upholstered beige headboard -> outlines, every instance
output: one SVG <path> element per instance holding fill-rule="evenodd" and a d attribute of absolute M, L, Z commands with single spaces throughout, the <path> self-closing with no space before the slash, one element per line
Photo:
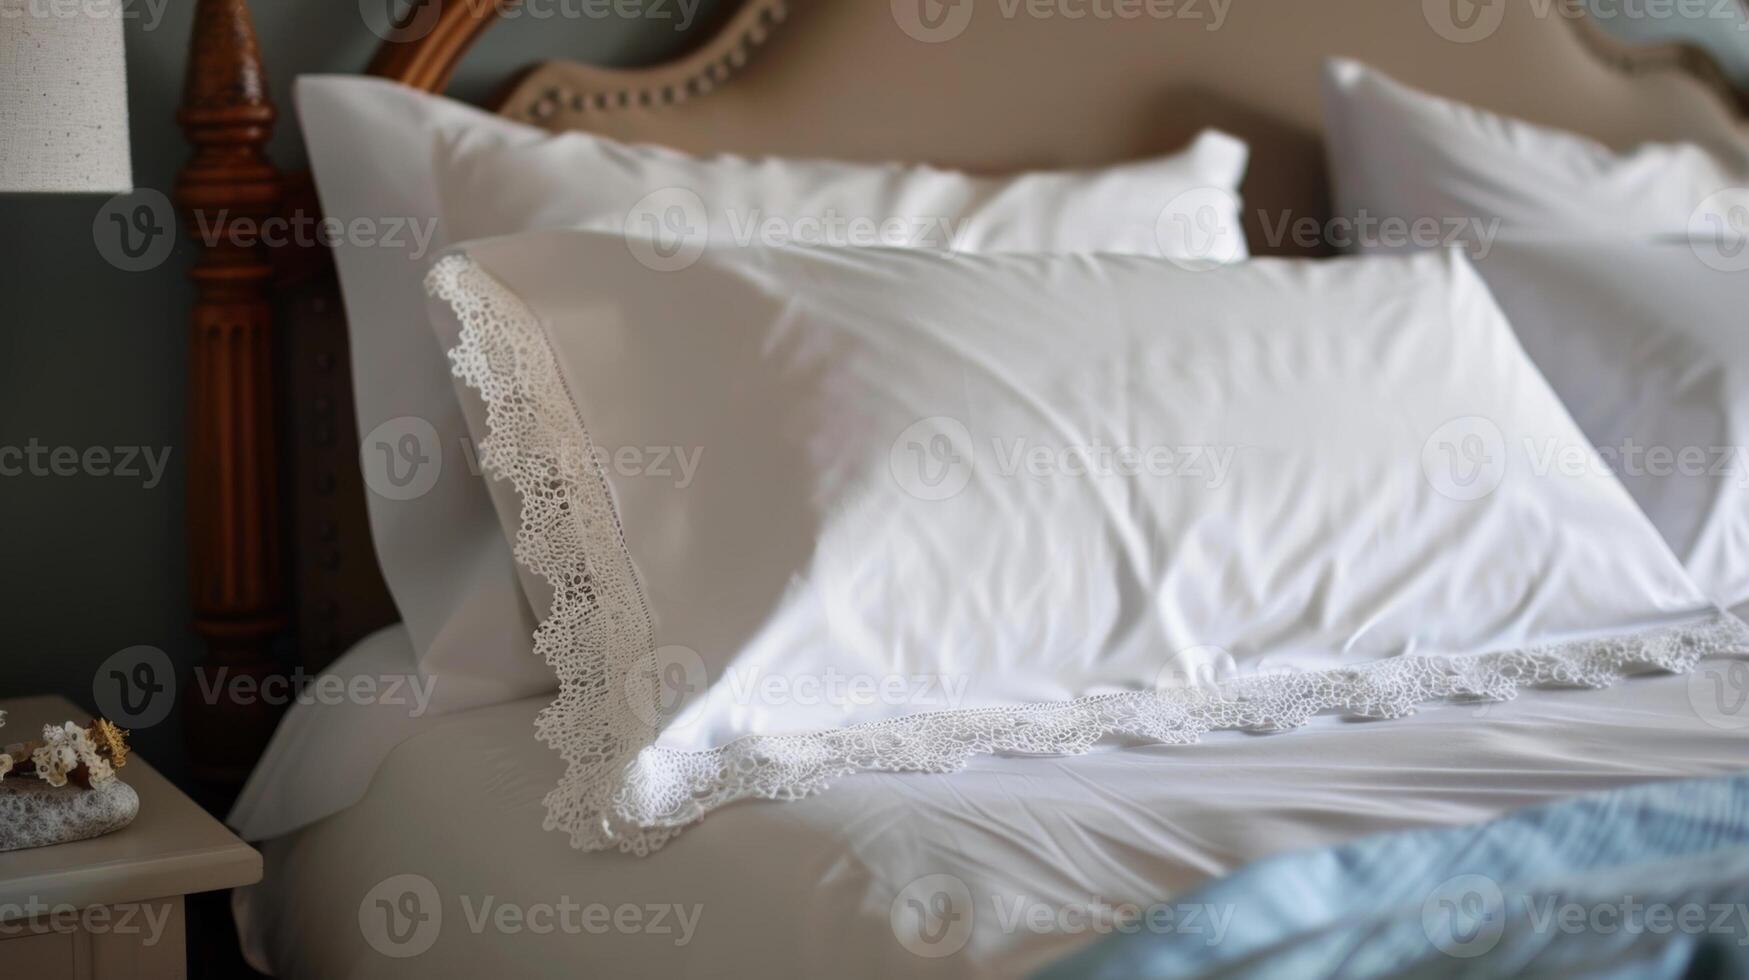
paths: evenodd
<path fill-rule="evenodd" d="M 1351 55 L 1416 86 L 1524 118 L 1577 130 L 1618 146 L 1654 139 L 1690 139 L 1744 157 L 1743 100 L 1691 48 L 1629 49 L 1610 39 L 1573 2 L 1536 0 L 751 0 L 719 37 L 682 61 L 646 72 L 607 71 L 565 62 L 546 63 L 517 85 L 503 106 L 504 113 L 554 129 L 575 128 L 692 150 L 920 161 L 986 172 L 1108 163 L 1177 149 L 1203 126 L 1218 126 L 1244 138 L 1254 147 L 1246 213 L 1323 217 L 1326 197 L 1319 117 L 1319 69 L 1328 55 Z M 1256 249 L 1273 250 L 1253 226 Z"/>

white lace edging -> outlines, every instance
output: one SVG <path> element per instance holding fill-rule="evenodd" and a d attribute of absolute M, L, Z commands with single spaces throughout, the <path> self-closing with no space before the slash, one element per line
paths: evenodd
<path fill-rule="evenodd" d="M 481 443 L 481 459 L 496 475 L 511 481 L 523 503 L 514 555 L 553 586 L 552 610 L 535 635 L 535 648 L 558 674 L 559 694 L 537 718 L 537 734 L 564 757 L 568 769 L 546 799 L 545 828 L 565 830 L 576 848 L 646 854 L 719 807 L 744 799 L 795 800 L 824 790 L 832 780 L 859 771 L 953 772 L 981 753 L 1081 754 L 1108 737 L 1123 736 L 1169 744 L 1191 743 L 1212 730 L 1274 731 L 1295 728 L 1321 712 L 1380 719 L 1410 715 L 1418 704 L 1451 699 L 1502 701 L 1529 687 L 1604 688 L 1635 672 L 1688 672 L 1705 656 L 1749 653 L 1749 626 L 1729 614 L 1637 633 L 1460 657 L 1400 656 L 1345 669 L 1247 676 L 1212 687 L 1098 695 L 1068 701 L 923 713 L 840 729 L 792 735 L 750 735 L 711 750 L 685 751 L 655 747 L 658 691 L 637 679 L 654 673 L 654 626 L 589 438 L 538 320 L 515 295 L 463 254 L 440 259 L 427 277 L 427 291 L 450 306 L 461 323 L 460 344 L 450 353 L 456 375 L 479 392 L 486 405 L 490 436 Z M 647 693 L 652 703 L 636 711 L 631 699 Z"/>

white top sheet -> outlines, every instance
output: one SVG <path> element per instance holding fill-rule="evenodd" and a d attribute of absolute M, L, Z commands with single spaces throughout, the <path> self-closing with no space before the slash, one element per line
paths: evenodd
<path fill-rule="evenodd" d="M 1109 907 L 1130 903 L 1214 939 L 1222 916 L 1244 915 L 1245 909 L 1193 911 L 1171 907 L 1172 896 L 1261 856 L 1390 830 L 1475 822 L 1519 806 L 1639 781 L 1740 771 L 1749 760 L 1749 710 L 1730 698 L 1745 693 L 1726 662 L 1707 662 L 1689 676 L 1635 677 L 1608 691 L 1529 691 L 1510 704 L 1431 706 L 1380 736 L 1375 724 L 1322 717 L 1290 736 L 1213 733 L 1200 746 L 1119 748 L 1071 758 L 979 758 L 957 775 L 865 773 L 845 779 L 835 792 L 782 806 L 734 805 L 649 859 L 570 850 L 562 834 L 541 831 L 542 801 L 562 762 L 529 736 L 541 698 L 418 720 L 380 767 L 361 802 L 296 834 L 267 843 L 265 883 L 238 894 L 239 927 L 252 960 L 282 977 L 949 977 L 1021 975 L 1103 936 Z M 945 914 L 919 921 L 915 910 Z"/>

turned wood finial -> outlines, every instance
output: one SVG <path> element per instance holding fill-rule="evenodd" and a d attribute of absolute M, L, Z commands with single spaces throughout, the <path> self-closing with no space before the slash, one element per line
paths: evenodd
<path fill-rule="evenodd" d="M 267 159 L 266 148 L 276 116 L 246 0 L 197 0 L 183 99 L 177 118 L 196 152 L 177 178 L 177 200 L 189 211 L 242 207 L 267 211 L 280 196 L 279 174 Z"/>
<path fill-rule="evenodd" d="M 240 784 L 270 735 L 278 715 L 251 687 L 278 672 L 271 646 L 286 625 L 275 424 L 273 316 L 270 304 L 271 266 L 254 233 L 273 214 L 282 191 L 280 176 L 265 154 L 275 116 L 246 0 L 197 0 L 183 102 L 177 117 L 195 152 L 176 180 L 175 194 L 199 254 L 191 274 L 197 293 L 191 320 L 188 386 L 187 514 L 190 586 L 195 630 L 207 643 L 207 655 L 183 693 L 181 704 L 191 762 L 196 776 L 223 784 Z"/>

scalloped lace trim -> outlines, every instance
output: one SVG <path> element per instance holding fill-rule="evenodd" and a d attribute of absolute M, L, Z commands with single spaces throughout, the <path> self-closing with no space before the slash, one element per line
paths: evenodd
<path fill-rule="evenodd" d="M 523 502 L 514 555 L 553 586 L 552 611 L 535 634 L 535 649 L 557 673 L 560 693 L 536 719 L 537 735 L 561 754 L 568 768 L 546 799 L 545 828 L 564 830 L 577 848 L 646 854 L 719 807 L 744 799 L 793 800 L 823 791 L 834 779 L 860 771 L 953 772 L 981 753 L 1078 754 L 1115 735 L 1171 744 L 1193 743 L 1210 730 L 1286 731 L 1326 711 L 1377 719 L 1404 717 L 1422 703 L 1451 699 L 1508 701 L 1521 689 L 1542 686 L 1603 688 L 1634 672 L 1688 672 L 1705 656 L 1749 653 L 1749 626 L 1729 614 L 1651 631 L 1461 657 L 1402 657 L 1317 672 L 1247 676 L 1213 687 L 1091 696 L 1070 701 L 924 713 L 834 730 L 790 735 L 750 735 L 711 750 L 682 751 L 656 747 L 659 692 L 637 680 L 655 674 L 654 624 L 590 441 L 538 319 L 514 294 L 463 254 L 440 259 L 426 278 L 427 290 L 450 306 L 461 324 L 460 344 L 450 354 L 456 376 L 478 391 L 487 408 L 489 436 L 481 442 L 481 459 L 497 476 L 510 480 Z M 635 712 L 630 697 L 650 696 L 648 710 Z"/>

